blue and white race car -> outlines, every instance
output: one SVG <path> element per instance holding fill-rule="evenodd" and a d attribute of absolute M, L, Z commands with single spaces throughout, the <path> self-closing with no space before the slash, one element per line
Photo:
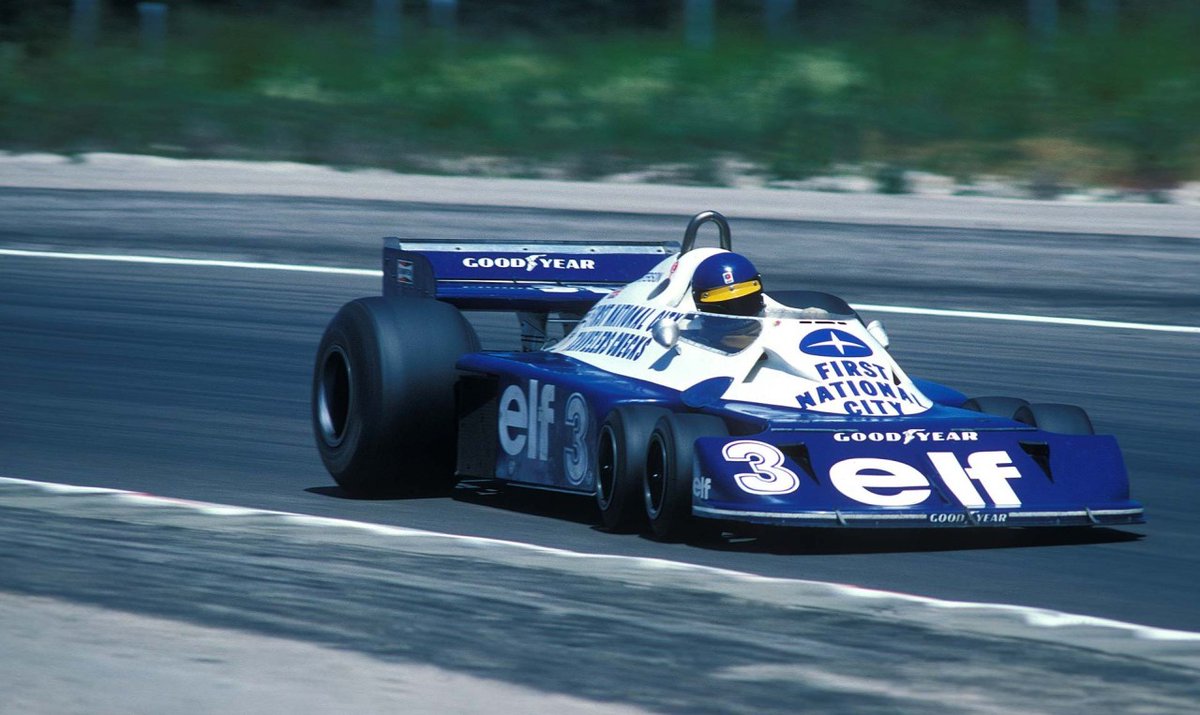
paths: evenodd
<path fill-rule="evenodd" d="M 681 244 L 446 242 L 385 238 L 383 296 L 350 301 L 332 319 L 320 344 L 314 370 L 312 412 L 317 445 L 326 468 L 342 488 L 357 495 L 416 493 L 472 476 L 595 496 L 605 526 L 616 532 L 648 528 L 660 539 L 678 539 L 713 521 L 805 526 L 854 527 L 1080 526 L 1141 523 L 1144 509 L 1130 498 L 1127 473 L 1115 438 L 1097 434 L 1079 407 L 1003 397 L 975 397 L 906 374 L 888 352 L 887 335 L 878 323 L 866 324 L 845 301 L 827 294 L 800 290 L 765 294 L 750 262 L 733 252 L 729 225 L 711 210 L 692 218 Z M 484 351 L 462 311 L 513 311 L 522 325 L 522 352 Z M 696 247 L 697 229 L 707 221 L 719 228 L 720 248 Z"/>

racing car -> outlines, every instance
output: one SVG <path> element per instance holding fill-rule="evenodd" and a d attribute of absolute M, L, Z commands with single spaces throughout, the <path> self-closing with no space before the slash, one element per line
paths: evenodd
<path fill-rule="evenodd" d="M 312 416 L 316 443 L 325 467 L 343 490 L 356 495 L 410 494 L 445 488 L 464 478 L 480 478 L 594 496 L 604 527 L 619 532 L 646 530 L 662 540 L 684 539 L 706 525 L 723 523 L 839 527 L 1005 527 L 1140 524 L 1144 508 L 1130 499 L 1126 469 L 1115 437 L 1096 434 L 1086 413 L 1077 406 L 1033 403 L 1016 397 L 968 396 L 944 385 L 909 376 L 888 352 L 888 334 L 877 321 L 867 323 L 844 299 L 814 291 L 765 292 L 749 261 L 733 251 L 729 221 L 713 210 L 693 216 L 680 243 L 445 241 L 384 238 L 382 295 L 350 301 L 333 316 L 318 347 L 312 385 Z M 505 311 L 517 314 L 522 329 L 521 351 L 483 351 L 465 311 Z M 719 247 L 697 247 L 699 228 L 710 222 L 717 228 Z"/>

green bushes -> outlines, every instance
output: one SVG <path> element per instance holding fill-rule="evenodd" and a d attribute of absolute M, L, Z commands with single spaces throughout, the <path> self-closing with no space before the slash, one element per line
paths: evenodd
<path fill-rule="evenodd" d="M 1117 36 L 1064 30 L 1052 47 L 1031 43 L 1024 29 L 1005 19 L 963 28 L 890 33 L 881 28 L 826 41 L 814 36 L 770 44 L 749 28 L 740 35 L 726 28 L 712 52 L 690 51 L 668 33 L 560 37 L 555 39 L 406 36 L 396 54 L 379 55 L 366 22 L 348 16 L 256 19 L 208 14 L 176 13 L 166 53 L 161 59 L 140 54 L 132 33 L 84 53 L 40 38 L 37 52 L 17 42 L 0 43 L 0 148 L 70 152 L 102 149 L 182 155 L 295 160 L 429 170 L 445 159 L 484 155 L 504 158 L 501 171 L 521 173 L 546 165 L 571 175 L 591 176 L 659 163 L 688 165 L 694 181 L 719 181 L 714 160 L 733 156 L 753 162 L 770 178 L 800 178 L 846 163 L 891 176 L 897 166 L 968 177 L 996 173 L 1081 184 L 1102 183 L 1153 188 L 1200 177 L 1200 48 L 1192 21 L 1173 17 L 1126 24 Z"/>

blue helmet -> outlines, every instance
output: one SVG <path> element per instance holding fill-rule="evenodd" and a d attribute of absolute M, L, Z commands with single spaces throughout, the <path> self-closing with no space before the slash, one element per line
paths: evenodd
<path fill-rule="evenodd" d="M 746 258 L 736 253 L 725 252 L 705 258 L 697 267 L 693 275 L 692 286 L 695 303 L 700 311 L 730 315 L 749 316 L 757 315 L 763 309 L 762 284 L 761 277 L 754 265 Z"/>

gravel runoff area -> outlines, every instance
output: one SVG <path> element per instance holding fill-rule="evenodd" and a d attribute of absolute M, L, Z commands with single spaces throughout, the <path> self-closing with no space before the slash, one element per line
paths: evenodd
<path fill-rule="evenodd" d="M 182 160 L 157 157 L 95 153 L 72 158 L 46 154 L 0 154 L 0 187 L 81 190 L 154 191 L 327 198 L 584 211 L 597 211 L 686 216 L 711 207 L 732 217 L 877 225 L 990 229 L 1189 238 L 1200 238 L 1200 202 L 1168 204 L 1050 201 L 934 195 L 891 195 L 823 192 L 762 188 L 719 188 L 607 182 L 588 182 L 409 175 L 377 170 L 343 171 L 327 167 L 290 163 L 256 163 L 215 160 Z"/>
<path fill-rule="evenodd" d="M 52 599 L 0 593 L 0 632 L 4 633 L 4 666 L 0 671 L 0 713 L 35 715 L 55 713 L 121 713 L 132 715 L 184 712 L 189 714 L 241 712 L 276 714 L 395 711 L 398 702 L 406 713 L 540 712 L 615 715 L 645 712 L 636 708 L 543 692 L 424 665 L 380 661 L 362 654 L 285 639 L 79 605 Z"/>

